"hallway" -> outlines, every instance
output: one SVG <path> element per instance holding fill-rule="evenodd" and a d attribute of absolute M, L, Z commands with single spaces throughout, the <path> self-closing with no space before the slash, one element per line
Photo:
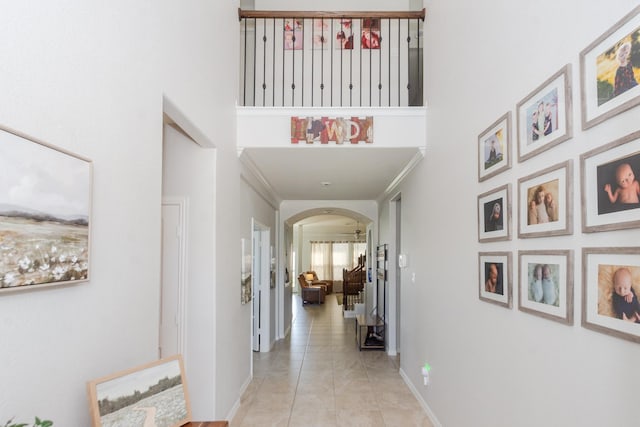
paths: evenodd
<path fill-rule="evenodd" d="M 254 378 L 241 400 L 241 406 L 231 423 L 231 427 L 268 426 L 326 426 L 410 426 L 433 427 L 423 409 L 404 382 L 398 372 L 398 360 L 387 356 L 384 351 L 359 351 L 355 341 L 355 319 L 344 319 L 335 294 L 327 295 L 324 305 L 309 305 L 302 308 L 298 295 L 294 296 L 294 318 L 290 336 L 276 344 L 270 353 L 254 353 Z"/>

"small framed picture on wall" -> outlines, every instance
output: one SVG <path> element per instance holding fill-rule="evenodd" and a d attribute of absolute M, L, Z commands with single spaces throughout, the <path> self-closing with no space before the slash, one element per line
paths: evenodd
<path fill-rule="evenodd" d="M 573 174 L 572 167 L 573 161 L 569 160 L 522 178 L 518 182 L 518 208 L 519 238 L 543 237 L 572 234 L 573 230 L 572 211 L 572 186 Z"/>
<path fill-rule="evenodd" d="M 522 162 L 567 140 L 572 137 L 572 122 L 571 65 L 567 64 L 517 104 L 518 148 L 518 160 Z"/>
<path fill-rule="evenodd" d="M 557 250 L 535 251 L 519 251 L 519 310 L 525 312 L 570 325 L 573 325 L 573 252 L 569 250 Z"/>
<path fill-rule="evenodd" d="M 512 256 L 511 252 L 479 252 L 479 296 L 480 300 L 502 306 L 508 308 L 512 308 Z"/>
<path fill-rule="evenodd" d="M 507 184 L 484 193 L 478 196 L 478 236 L 479 242 L 488 242 L 506 240 L 511 240 L 511 184 Z"/>
<path fill-rule="evenodd" d="M 506 170 L 511 167 L 511 112 L 507 112 L 478 136 L 478 179 L 481 182 Z"/>
<path fill-rule="evenodd" d="M 640 306 L 637 298 L 640 293 L 640 247 L 614 248 L 582 248 L 583 282 L 582 327 L 620 338 L 640 343 Z"/>
<path fill-rule="evenodd" d="M 640 227 L 640 184 L 636 177 L 640 172 L 640 130 L 581 155 L 581 190 L 582 212 L 582 232 L 596 232 Z"/>

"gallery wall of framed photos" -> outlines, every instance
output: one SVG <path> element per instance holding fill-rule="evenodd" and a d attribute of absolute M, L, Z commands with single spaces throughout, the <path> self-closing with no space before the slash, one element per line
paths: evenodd
<path fill-rule="evenodd" d="M 510 309 L 516 304 L 519 311 L 571 327 L 579 316 L 581 327 L 640 344 L 640 246 L 619 245 L 621 232 L 640 228 L 640 120 L 631 132 L 623 127 L 606 124 L 624 116 L 640 116 L 640 5 L 621 19 L 549 77 L 519 100 L 482 132 L 477 138 L 478 166 L 477 223 L 478 227 L 478 300 Z M 581 287 L 575 282 L 581 278 Z M 574 116 L 580 114 L 575 124 Z"/>

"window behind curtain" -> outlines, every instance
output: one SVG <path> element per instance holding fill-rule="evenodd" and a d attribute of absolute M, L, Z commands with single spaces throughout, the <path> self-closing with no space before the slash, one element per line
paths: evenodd
<path fill-rule="evenodd" d="M 320 279 L 333 280 L 342 280 L 342 272 L 344 268 L 350 270 L 358 265 L 358 257 L 366 252 L 366 243 L 362 242 L 311 242 L 311 269 L 315 271 Z"/>

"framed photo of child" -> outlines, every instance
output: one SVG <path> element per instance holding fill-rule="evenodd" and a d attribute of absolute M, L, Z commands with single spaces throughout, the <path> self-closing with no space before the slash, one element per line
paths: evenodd
<path fill-rule="evenodd" d="M 511 140 L 512 136 L 511 129 L 511 112 L 507 112 L 478 136 L 478 180 L 481 182 L 506 170 L 511 167 Z"/>
<path fill-rule="evenodd" d="M 640 227 L 640 184 L 636 178 L 640 171 L 640 130 L 630 134 L 581 155 L 581 174 L 582 228 L 583 232 L 596 232 Z"/>
<path fill-rule="evenodd" d="M 582 120 L 582 129 L 585 130 L 637 105 L 640 104 L 640 8 L 639 5 L 593 42 L 580 53 L 581 80 Z"/>
<path fill-rule="evenodd" d="M 478 236 L 479 242 L 486 242 L 511 240 L 511 184 L 507 184 L 484 193 L 478 196 Z"/>
<path fill-rule="evenodd" d="M 502 306 L 508 308 L 512 308 L 512 256 L 511 252 L 479 252 L 479 296 L 480 300 Z"/>
<path fill-rule="evenodd" d="M 582 327 L 639 343 L 640 343 L 640 306 L 637 298 L 640 293 L 640 247 L 614 248 L 582 248 L 583 280 Z"/>
<path fill-rule="evenodd" d="M 570 325 L 573 325 L 573 252 L 569 250 L 546 250 L 544 251 L 519 251 L 519 299 L 518 310 Z"/>
<path fill-rule="evenodd" d="M 541 171 L 519 179 L 518 184 L 518 217 L 519 229 L 518 238 L 543 237 L 572 234 L 573 230 L 572 201 L 573 160 L 551 166 Z"/>
<path fill-rule="evenodd" d="M 571 72 L 571 64 L 567 64 L 517 104 L 517 119 L 518 159 L 520 163 L 567 140 L 572 137 L 572 107 Z"/>

